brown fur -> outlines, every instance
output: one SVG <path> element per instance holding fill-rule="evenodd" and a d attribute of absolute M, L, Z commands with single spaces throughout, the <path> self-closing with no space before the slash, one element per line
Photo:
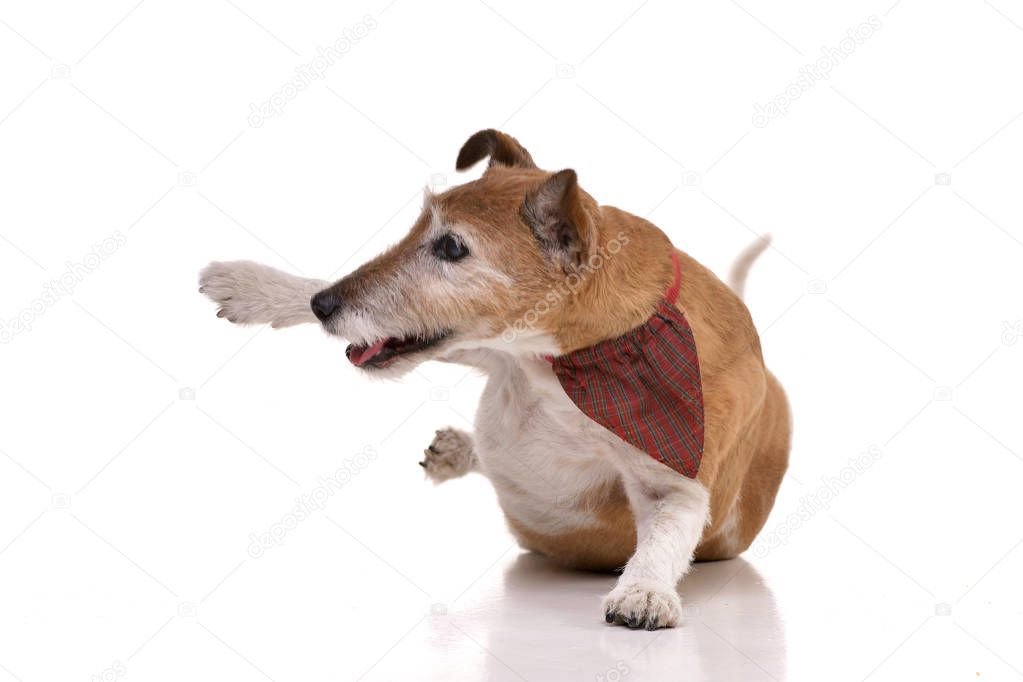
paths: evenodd
<path fill-rule="evenodd" d="M 618 484 L 597 490 L 575 506 L 592 512 L 595 520 L 594 526 L 556 535 L 547 535 L 536 532 L 508 515 L 508 523 L 521 545 L 545 555 L 566 566 L 598 571 L 612 571 L 622 568 L 636 548 L 636 531 L 635 522 L 622 485 Z"/>
<path fill-rule="evenodd" d="M 426 333 L 444 329 L 467 330 L 483 338 L 498 336 L 526 314 L 538 301 L 549 300 L 551 309 L 537 321 L 537 329 L 553 338 L 565 353 L 620 335 L 646 321 L 672 278 L 670 239 L 652 223 L 614 207 L 601 206 L 578 186 L 573 170 L 552 174 L 537 168 L 528 152 L 511 137 L 489 129 L 472 136 L 459 153 L 458 168 L 463 169 L 490 155 L 490 166 L 482 177 L 431 198 L 431 207 L 449 224 L 469 233 L 475 255 L 512 281 L 509 287 L 491 287 L 446 298 L 427 295 L 429 282 L 413 281 L 400 292 L 408 317 Z M 705 448 L 698 479 L 710 492 L 711 519 L 696 553 L 698 560 L 732 558 L 748 547 L 766 520 L 787 465 L 790 438 L 789 409 L 781 386 L 764 365 L 758 336 L 746 306 L 723 282 L 684 252 L 678 251 L 683 276 L 677 306 L 684 311 L 694 332 L 701 364 L 705 412 Z M 597 522 L 592 528 L 546 537 L 509 518 L 511 527 L 525 544 L 569 565 L 598 569 L 621 568 L 636 546 L 635 528 L 629 504 L 620 486 L 599 490 L 578 505 L 595 512 Z M 397 281 L 401 268 L 421 250 L 432 219 L 428 209 L 402 242 L 333 286 L 340 296 L 358 306 L 363 282 Z M 566 276 L 580 281 L 570 294 L 551 297 L 551 292 L 563 290 Z M 613 243 L 625 244 L 612 253 Z"/>
<path fill-rule="evenodd" d="M 790 442 L 790 417 L 787 401 L 780 385 L 764 364 L 758 335 L 745 305 L 721 280 L 685 253 L 678 250 L 683 276 L 677 306 L 685 312 L 695 335 L 700 359 L 705 403 L 705 448 L 698 479 L 711 493 L 711 521 L 695 554 L 699 561 L 732 558 L 748 548 L 768 517 L 787 465 Z M 614 338 L 643 323 L 673 276 L 668 255 L 673 247 L 665 234 L 650 222 L 613 207 L 600 207 L 580 190 L 574 212 L 597 215 L 589 253 L 624 233 L 629 244 L 600 269 L 576 298 L 571 299 L 548 320 L 548 328 L 565 352 Z M 510 524 L 527 545 L 572 566 L 604 570 L 622 567 L 635 548 L 636 538 L 632 514 L 622 490 L 600 491 L 579 505 L 594 510 L 598 522 L 593 528 L 545 538 L 510 519 Z M 490 183 L 511 191 L 513 203 L 524 185 L 537 180 L 536 173 L 496 166 L 484 176 L 483 187 L 467 188 L 444 205 L 459 215 L 463 210 L 468 221 L 479 206 L 476 191 L 488 191 Z M 739 514 L 733 534 L 718 534 L 732 513 Z M 520 251 L 508 250 L 511 257 Z"/>
<path fill-rule="evenodd" d="M 697 561 L 734 558 L 749 546 L 766 521 L 787 466 L 790 443 L 790 414 L 782 387 L 764 365 L 758 337 L 746 307 L 719 278 L 683 252 L 679 252 L 683 279 L 677 306 L 686 313 L 698 345 L 704 393 L 706 433 L 704 454 L 697 479 L 711 492 L 711 521 L 696 552 Z M 597 330 L 595 338 L 579 333 L 588 326 L 565 325 L 566 331 L 559 340 L 568 348 L 579 348 L 618 335 L 642 322 L 644 312 L 631 319 L 623 312 L 633 308 L 650 310 L 650 302 L 662 294 L 671 276 L 669 267 L 642 267 L 642 263 L 666 262 L 666 238 L 648 222 L 612 208 L 606 208 L 612 227 L 629 230 L 639 248 L 628 253 L 631 260 L 616 267 L 637 286 L 630 303 L 624 304 L 603 292 L 579 306 L 594 311 L 608 323 L 603 332 Z M 594 510 L 598 523 L 593 527 L 555 536 L 542 536 L 508 520 L 525 544 L 569 566 L 594 570 L 614 570 L 622 567 L 635 548 L 636 539 L 633 515 L 621 488 L 597 492 L 578 507 Z M 736 507 L 739 518 L 735 534 L 731 538 L 717 532 Z"/>

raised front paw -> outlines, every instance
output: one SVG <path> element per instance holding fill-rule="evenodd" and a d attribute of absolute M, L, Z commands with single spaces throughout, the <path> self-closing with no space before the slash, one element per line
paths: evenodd
<path fill-rule="evenodd" d="M 227 318 L 231 323 L 246 324 L 268 323 L 272 321 L 265 305 L 261 305 L 255 286 L 261 266 L 247 261 L 233 261 L 231 262 L 212 262 L 200 272 L 199 290 L 218 305 L 217 316 Z"/>
<path fill-rule="evenodd" d="M 270 324 L 275 328 L 316 321 L 309 305 L 309 297 L 327 283 L 297 277 L 268 266 L 248 261 L 212 262 L 200 272 L 199 291 L 219 305 L 218 316 L 239 324 Z"/>
<path fill-rule="evenodd" d="M 674 587 L 650 581 L 638 581 L 617 585 L 604 599 L 603 606 L 606 622 L 610 623 L 623 624 L 632 629 L 644 628 L 648 630 L 654 630 L 664 627 L 675 627 L 680 623 L 682 611 L 681 599 Z"/>
<path fill-rule="evenodd" d="M 428 478 L 438 483 L 465 475 L 474 469 L 476 465 L 476 458 L 471 435 L 465 432 L 451 428 L 436 430 L 434 439 L 424 452 L 425 458 L 419 463 L 424 469 Z"/>

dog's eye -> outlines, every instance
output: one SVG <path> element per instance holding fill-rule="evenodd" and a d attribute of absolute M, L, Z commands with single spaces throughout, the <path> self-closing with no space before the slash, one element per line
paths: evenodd
<path fill-rule="evenodd" d="M 467 247 L 452 234 L 446 234 L 434 242 L 433 249 L 434 254 L 439 258 L 450 261 L 456 261 L 461 259 L 469 254 Z"/>

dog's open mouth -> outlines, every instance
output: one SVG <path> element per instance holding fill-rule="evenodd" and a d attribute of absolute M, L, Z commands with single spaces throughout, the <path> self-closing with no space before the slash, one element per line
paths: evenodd
<path fill-rule="evenodd" d="M 451 333 L 445 332 L 428 338 L 413 336 L 401 338 L 391 337 L 380 339 L 370 345 L 350 344 L 346 350 L 346 355 L 352 364 L 359 367 L 385 367 L 398 357 L 415 353 L 433 347 L 448 337 Z"/>

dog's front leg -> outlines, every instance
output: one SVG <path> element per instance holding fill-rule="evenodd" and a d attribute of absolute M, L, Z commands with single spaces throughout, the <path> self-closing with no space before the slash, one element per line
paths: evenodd
<path fill-rule="evenodd" d="M 419 463 L 425 470 L 426 476 L 435 483 L 439 483 L 463 476 L 473 471 L 479 471 L 479 465 L 475 452 L 472 435 L 462 430 L 451 428 L 436 430 L 435 438 L 424 452 L 424 459 Z"/>
<path fill-rule="evenodd" d="M 708 519 L 709 509 L 709 494 L 702 484 L 679 475 L 653 459 L 643 455 L 643 461 L 637 457 L 623 473 L 626 493 L 635 516 L 637 529 L 637 548 L 625 567 L 615 587 L 603 601 L 606 622 L 622 623 L 631 628 L 644 627 L 649 630 L 679 625 L 681 617 L 681 602 L 676 585 L 689 568 L 695 550 Z"/>
<path fill-rule="evenodd" d="M 249 261 L 212 262 L 200 272 L 200 291 L 219 305 L 218 315 L 238 324 L 270 324 L 275 328 L 318 322 L 310 306 L 310 300 L 313 295 L 329 286 L 329 282 L 295 276 L 268 266 Z"/>

